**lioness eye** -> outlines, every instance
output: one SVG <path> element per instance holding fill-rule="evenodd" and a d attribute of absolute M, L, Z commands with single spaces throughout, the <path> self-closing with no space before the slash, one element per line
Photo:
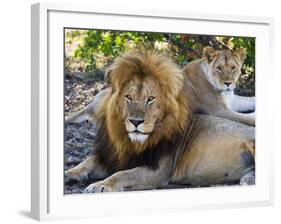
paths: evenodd
<path fill-rule="evenodd" d="M 222 72 L 222 70 L 221 66 L 218 66 L 216 67 L 217 71 Z"/>
<path fill-rule="evenodd" d="M 125 97 L 128 101 L 132 101 L 132 97 L 129 95 L 125 95 Z"/>
<path fill-rule="evenodd" d="M 150 96 L 147 101 L 147 103 L 150 103 L 154 101 L 155 99 L 155 97 L 154 96 Z"/>
<path fill-rule="evenodd" d="M 231 69 L 233 72 L 237 69 L 236 68 L 235 66 L 232 66 Z"/>

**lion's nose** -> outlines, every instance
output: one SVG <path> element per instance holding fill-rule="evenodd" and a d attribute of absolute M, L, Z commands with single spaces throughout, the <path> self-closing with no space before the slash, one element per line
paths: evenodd
<path fill-rule="evenodd" d="M 137 126 L 144 122 L 144 119 L 129 119 L 129 121 L 133 124 L 134 124 L 135 127 L 139 127 Z"/>
<path fill-rule="evenodd" d="M 224 83 L 228 88 L 230 86 L 232 82 L 224 82 Z"/>

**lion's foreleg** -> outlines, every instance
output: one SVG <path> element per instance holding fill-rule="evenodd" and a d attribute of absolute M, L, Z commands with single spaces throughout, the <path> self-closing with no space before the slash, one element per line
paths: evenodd
<path fill-rule="evenodd" d="M 95 179 L 101 179 L 107 177 L 108 175 L 105 169 L 98 163 L 95 155 L 92 155 L 82 162 L 76 166 L 66 171 L 65 174 L 68 179 L 73 179 L 79 181 L 84 181 L 88 180 L 89 177 Z"/>
<path fill-rule="evenodd" d="M 138 167 L 128 170 L 120 171 L 115 173 L 109 177 L 102 181 L 97 182 L 90 185 L 85 189 L 86 193 L 109 192 L 116 191 L 123 191 L 127 189 L 133 190 L 152 189 L 158 187 L 167 185 L 169 181 L 170 175 L 170 166 L 165 167 L 163 162 L 159 168 L 155 170 L 148 167 Z"/>
<path fill-rule="evenodd" d="M 216 116 L 238 122 L 248 125 L 253 126 L 255 126 L 255 116 L 251 114 L 244 114 L 233 111 L 227 110 L 222 110 L 224 111 L 219 111 L 215 113 Z"/>
<path fill-rule="evenodd" d="M 249 97 L 239 96 L 235 95 L 234 97 L 235 97 L 233 110 L 237 112 L 244 112 L 251 111 L 255 111 L 255 97 Z"/>

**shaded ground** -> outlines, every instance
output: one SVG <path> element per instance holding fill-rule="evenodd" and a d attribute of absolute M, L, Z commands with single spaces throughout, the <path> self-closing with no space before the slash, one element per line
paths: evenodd
<path fill-rule="evenodd" d="M 77 72 L 70 74 L 66 74 L 65 85 L 65 117 L 68 117 L 87 106 L 98 92 L 105 87 L 103 80 L 103 73 L 99 73 L 93 77 L 91 74 L 85 73 L 81 73 Z M 65 157 L 64 169 L 66 170 L 77 165 L 83 161 L 92 151 L 94 146 L 95 132 L 95 127 L 86 121 L 85 122 L 79 123 L 65 124 L 65 136 L 64 159 Z M 81 193 L 89 183 L 79 183 L 74 181 L 70 182 L 66 181 L 65 186 L 65 194 L 77 193 Z"/>
<path fill-rule="evenodd" d="M 86 159 L 86 157 L 90 154 L 93 149 L 94 145 L 95 131 L 94 127 L 85 121 L 79 124 L 65 124 L 65 146 L 64 150 L 65 156 L 64 155 L 65 161 L 64 168 L 66 170 L 77 165 L 81 162 Z M 65 184 L 65 194 L 80 193 L 90 184 L 73 181 Z"/>

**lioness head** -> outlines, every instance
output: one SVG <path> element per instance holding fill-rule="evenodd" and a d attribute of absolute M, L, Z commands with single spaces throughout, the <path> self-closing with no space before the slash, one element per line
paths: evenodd
<path fill-rule="evenodd" d="M 246 53 L 245 49 L 239 49 L 233 52 L 229 50 L 216 50 L 211 47 L 205 47 L 203 51 L 203 55 L 208 63 L 208 78 L 209 82 L 213 85 L 213 87 L 221 91 L 225 91 L 234 90 L 237 81 L 241 73 L 241 68 L 244 61 L 246 57 Z"/>
<path fill-rule="evenodd" d="M 181 70 L 171 59 L 164 55 L 154 52 L 130 52 L 115 60 L 109 69 L 106 75 L 106 79 L 112 88 L 106 99 L 106 117 L 107 127 L 110 139 L 116 146 L 126 144 L 127 139 L 130 144 L 137 145 L 143 147 L 137 147 L 144 149 L 148 146 L 152 146 L 158 142 L 161 138 L 170 138 L 174 133 L 183 129 L 188 116 L 188 112 L 187 97 L 184 91 L 184 76 Z"/>

